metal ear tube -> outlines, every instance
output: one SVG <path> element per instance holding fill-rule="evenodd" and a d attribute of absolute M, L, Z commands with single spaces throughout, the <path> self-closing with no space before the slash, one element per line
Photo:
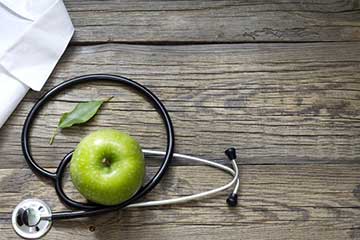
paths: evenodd
<path fill-rule="evenodd" d="M 44 202 L 38 199 L 28 199 L 23 201 L 17 205 L 12 214 L 12 224 L 15 231 L 19 236 L 28 239 L 38 239 L 45 235 L 51 228 L 54 221 L 62 219 L 68 219 L 95 216 L 104 213 L 118 210 L 124 208 L 157 206 L 162 205 L 177 204 L 193 200 L 201 199 L 228 189 L 233 188 L 232 192 L 227 199 L 227 204 L 232 207 L 237 206 L 237 194 L 239 187 L 239 172 L 236 160 L 236 152 L 235 148 L 230 148 L 225 151 L 225 154 L 231 162 L 231 167 L 201 158 L 196 157 L 183 154 L 174 153 L 174 144 L 175 142 L 173 126 L 169 114 L 160 100 L 149 90 L 135 81 L 120 76 L 103 74 L 96 74 L 78 77 L 64 82 L 56 86 L 39 99 L 28 115 L 25 121 L 22 134 L 22 148 L 25 159 L 29 166 L 35 174 L 50 179 L 54 184 L 58 197 L 65 205 L 74 209 L 70 211 L 52 212 L 49 206 Z M 63 158 L 55 172 L 50 172 L 38 165 L 32 156 L 29 144 L 29 134 L 32 123 L 37 114 L 44 104 L 57 94 L 67 88 L 78 84 L 93 81 L 109 81 L 127 86 L 144 96 L 146 100 L 150 102 L 159 113 L 165 125 L 167 136 L 167 142 L 166 151 L 160 151 L 143 149 L 144 156 L 149 155 L 162 156 L 163 159 L 158 170 L 152 178 L 131 198 L 117 205 L 111 206 L 104 206 L 97 204 L 77 202 L 66 195 L 63 189 L 62 184 L 64 172 L 72 157 L 72 152 L 70 152 Z M 142 197 L 153 189 L 158 184 L 168 168 L 170 163 L 173 158 L 178 158 L 204 164 L 221 170 L 232 176 L 232 180 L 222 186 L 196 194 L 170 199 L 142 202 L 138 202 Z"/>
<path fill-rule="evenodd" d="M 237 206 L 238 198 L 237 192 L 238 192 L 239 185 L 239 181 L 237 181 L 237 182 L 232 193 L 231 192 L 226 201 L 229 206 L 232 207 L 233 207 Z M 236 161 L 237 156 L 236 155 L 236 149 L 234 148 L 230 148 L 225 151 L 225 155 L 227 156 L 230 161 Z"/>

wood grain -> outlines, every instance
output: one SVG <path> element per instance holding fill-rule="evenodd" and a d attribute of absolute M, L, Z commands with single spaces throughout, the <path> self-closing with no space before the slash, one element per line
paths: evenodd
<path fill-rule="evenodd" d="M 360 72 L 360 45 L 356 43 L 312 43 L 310 44 L 251 44 L 176 46 L 149 46 L 112 44 L 70 48 L 67 52 L 46 86 L 45 90 L 68 78 L 88 73 L 106 72 L 124 75 L 140 82 L 148 87 L 163 100 L 172 117 L 176 132 L 176 147 L 178 152 L 190 153 L 216 160 L 224 159 L 223 151 L 231 145 L 239 149 L 239 164 L 275 164 L 330 163 L 359 163 L 360 125 Z M 34 127 L 32 144 L 34 154 L 41 164 L 48 167 L 56 167 L 59 160 L 78 143 L 83 136 L 93 130 L 106 127 L 112 127 L 129 132 L 137 138 L 145 148 L 163 149 L 165 141 L 164 130 L 156 113 L 137 95 L 112 84 L 99 85 L 87 84 L 60 95 L 43 110 Z M 0 150 L 4 159 L 12 159 L 2 163 L 2 168 L 25 167 L 20 147 L 20 137 L 23 121 L 34 102 L 42 94 L 30 92 L 4 128 L 0 130 Z M 57 138 L 54 145 L 49 146 L 48 142 L 62 112 L 70 110 L 79 101 L 90 99 L 104 99 L 110 96 L 115 96 L 89 124 L 64 131 Z"/>
<path fill-rule="evenodd" d="M 140 237 L 143 239 L 166 239 L 170 238 L 209 239 L 225 239 L 239 239 L 239 236 L 257 239 L 302 239 L 323 238 L 336 239 L 342 235 L 341 239 L 359 239 L 353 234 L 357 234 L 360 220 L 360 200 L 359 196 L 360 166 L 315 164 L 317 165 L 294 166 L 278 165 L 274 166 L 256 165 L 241 166 L 241 188 L 239 198 L 240 205 L 236 208 L 229 208 L 225 205 L 226 193 L 196 203 L 196 201 L 178 205 L 143 209 L 131 209 L 79 221 L 61 222 L 55 223 L 54 230 L 50 232 L 49 238 L 53 239 L 68 238 L 75 233 L 76 239 L 112 239 Z M 0 173 L 0 179 L 2 183 L 0 189 L 0 227 L 3 239 L 13 239 L 14 235 L 10 226 L 9 213 L 18 202 L 25 198 L 34 197 L 41 198 L 50 204 L 56 210 L 64 209 L 57 199 L 55 192 L 50 185 L 34 176 L 29 169 L 2 169 Z M 154 199 L 172 198 L 179 195 L 185 195 L 212 188 L 224 183 L 230 178 L 226 175 L 214 169 L 201 166 L 177 166 L 171 168 L 165 179 L 146 199 Z M 65 186 L 67 193 L 80 199 L 69 181 Z"/>
<path fill-rule="evenodd" d="M 26 116 L 37 99 L 47 90 L 66 79 L 89 73 L 109 73 L 123 75 L 144 84 L 164 102 L 172 117 L 176 133 L 176 151 L 204 157 L 225 164 L 223 151 L 232 145 L 238 149 L 241 183 L 238 208 L 228 208 L 225 203 L 227 192 L 202 201 L 171 206 L 142 209 L 129 209 L 92 218 L 56 222 L 53 229 L 45 239 L 72 239 L 77 240 L 114 239 L 272 239 L 288 240 L 293 239 L 339 239 L 360 240 L 360 0 L 290 0 L 182 1 L 64 0 L 77 31 L 70 45 L 42 92 L 30 92 L 0 132 L 0 239 L 19 239 L 11 228 L 10 218 L 12 209 L 21 200 L 32 197 L 43 199 L 55 210 L 66 209 L 58 200 L 50 183 L 36 177 L 25 164 L 20 145 L 21 128 Z M 135 93 L 127 89 L 110 83 L 98 84 L 87 83 L 60 94 L 42 109 L 33 127 L 31 145 L 34 156 L 41 165 L 53 170 L 65 154 L 75 147 L 82 137 L 96 129 L 111 127 L 128 132 L 139 140 L 143 147 L 162 150 L 165 143 L 164 129 L 156 112 Z M 145 200 L 180 197 L 226 183 L 229 177 L 216 170 L 176 159 L 163 181 Z M 116 97 L 110 102 L 105 104 L 97 116 L 84 126 L 77 126 L 61 132 L 51 147 L 48 143 L 61 113 L 70 110 L 77 102 L 92 99 L 104 99 L 110 96 Z M 77 199 L 83 199 L 74 189 L 66 174 L 65 192 Z M 158 158 L 147 158 L 148 178 L 160 163 Z"/>
<path fill-rule="evenodd" d="M 359 0 L 340 1 L 336 0 L 304 0 L 300 1 L 294 0 L 279 0 L 265 1 L 259 0 L 213 1 L 209 0 L 193 1 L 134 1 L 112 0 L 108 1 L 72 0 L 66 0 L 65 3 L 68 8 L 77 31 L 73 43 L 112 42 L 174 43 L 199 42 L 273 42 L 336 41 L 360 41 L 360 23 Z"/>

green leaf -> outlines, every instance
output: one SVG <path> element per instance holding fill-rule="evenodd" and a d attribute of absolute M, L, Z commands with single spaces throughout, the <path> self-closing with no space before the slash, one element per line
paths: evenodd
<path fill-rule="evenodd" d="M 57 128 L 54 132 L 53 136 L 50 140 L 50 145 L 52 144 L 57 134 L 59 129 L 69 128 L 70 127 L 77 124 L 81 124 L 85 123 L 94 117 L 104 102 L 106 102 L 110 101 L 113 97 L 108 98 L 110 99 L 104 100 L 98 100 L 79 103 L 78 103 L 72 111 L 63 113 L 59 121 Z"/>
<path fill-rule="evenodd" d="M 63 113 L 58 124 L 58 127 L 62 129 L 64 128 L 68 128 L 76 124 L 79 124 L 84 123 L 91 119 L 97 112 L 103 103 L 103 101 L 88 101 L 90 102 L 86 102 L 80 103 L 70 112 Z"/>

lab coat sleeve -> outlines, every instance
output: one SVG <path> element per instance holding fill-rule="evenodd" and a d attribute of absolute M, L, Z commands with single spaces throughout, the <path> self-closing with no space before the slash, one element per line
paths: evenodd
<path fill-rule="evenodd" d="M 31 89 L 38 91 L 42 88 L 68 44 L 74 32 L 73 26 L 62 0 L 32 0 L 22 1 L 6 0 L 0 0 L 0 35 L 0 76 L 0 128 L 5 122 L 25 95 L 28 90 Z"/>

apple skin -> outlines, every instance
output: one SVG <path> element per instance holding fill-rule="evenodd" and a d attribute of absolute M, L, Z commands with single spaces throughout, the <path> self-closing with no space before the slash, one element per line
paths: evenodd
<path fill-rule="evenodd" d="M 139 190 L 143 183 L 145 175 L 145 166 L 144 155 L 138 142 L 132 137 L 125 133 L 112 129 L 106 129 L 93 132 L 80 141 L 74 152 L 70 164 L 70 173 L 73 184 L 84 197 L 92 202 L 103 205 L 116 205 L 129 199 Z"/>

